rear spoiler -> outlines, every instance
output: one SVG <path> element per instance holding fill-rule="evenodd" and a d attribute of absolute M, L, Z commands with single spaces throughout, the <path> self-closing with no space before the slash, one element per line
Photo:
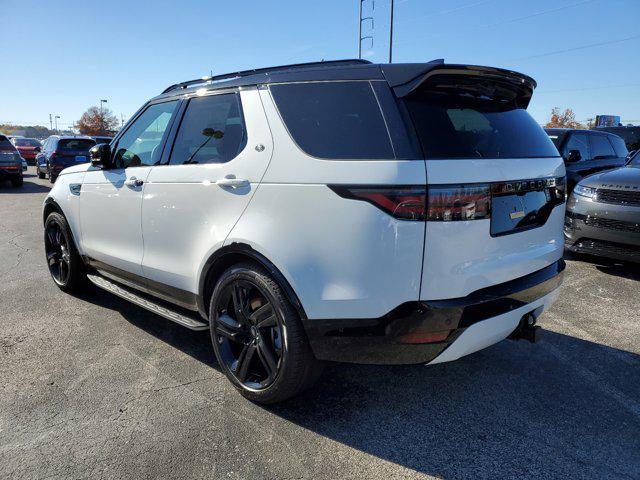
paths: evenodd
<path fill-rule="evenodd" d="M 445 64 L 443 59 L 437 59 L 427 63 L 411 64 L 382 64 L 381 69 L 384 76 L 398 98 L 406 97 L 417 91 L 432 77 L 439 74 L 474 76 L 479 77 L 483 80 L 500 82 L 509 84 L 521 91 L 520 102 L 526 109 L 533 91 L 537 85 L 534 79 L 526 75 L 513 71 L 490 67 L 470 65 L 450 64 Z"/>

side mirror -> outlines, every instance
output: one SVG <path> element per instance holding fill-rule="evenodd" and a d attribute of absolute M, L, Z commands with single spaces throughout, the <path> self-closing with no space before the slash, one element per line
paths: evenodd
<path fill-rule="evenodd" d="M 568 162 L 572 163 L 580 161 L 582 159 L 581 154 L 579 150 L 570 150 L 566 159 Z"/>
<path fill-rule="evenodd" d="M 90 149 L 89 152 L 92 166 L 99 167 L 103 169 L 109 169 L 111 166 L 111 152 L 109 144 L 97 144 Z"/>

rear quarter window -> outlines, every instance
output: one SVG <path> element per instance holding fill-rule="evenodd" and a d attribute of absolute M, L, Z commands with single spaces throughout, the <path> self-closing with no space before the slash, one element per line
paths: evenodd
<path fill-rule="evenodd" d="M 372 159 L 394 159 L 394 153 L 388 131 L 372 85 L 366 81 L 340 81 L 338 82 L 321 82 L 278 84 L 271 85 L 270 89 L 283 120 L 293 139 L 304 152 L 312 156 L 325 159 L 363 160 Z"/>

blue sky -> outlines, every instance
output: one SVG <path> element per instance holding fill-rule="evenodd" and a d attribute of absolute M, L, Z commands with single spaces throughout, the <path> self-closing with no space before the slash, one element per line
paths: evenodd
<path fill-rule="evenodd" d="M 48 125 L 49 113 L 60 115 L 60 125 L 75 123 L 85 109 L 105 98 L 116 116 L 133 114 L 142 103 L 172 83 L 205 75 L 264 66 L 357 56 L 358 0 L 210 1 L 60 1 L 0 0 L 2 67 L 0 78 L 0 122 Z M 640 0 L 396 0 L 394 31 L 394 62 L 418 62 L 443 57 L 447 62 L 481 64 L 513 69 L 534 76 L 539 85 L 529 110 L 538 122 L 546 121 L 553 106 L 572 107 L 581 121 L 600 113 L 621 115 L 623 122 L 640 123 L 640 64 L 637 60 L 640 47 Z M 365 33 L 374 37 L 372 48 L 368 41 L 362 45 L 366 59 L 386 62 L 388 51 L 389 0 L 375 0 L 375 11 L 371 12 L 372 0 L 365 0 L 364 13 L 374 15 L 374 31 L 366 24 Z"/>

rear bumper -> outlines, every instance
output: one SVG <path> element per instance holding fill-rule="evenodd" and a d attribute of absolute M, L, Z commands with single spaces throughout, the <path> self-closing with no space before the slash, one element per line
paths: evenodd
<path fill-rule="evenodd" d="M 19 165 L 8 167 L 0 166 L 0 178 L 12 178 L 21 177 L 23 172 L 23 168 L 21 162 Z"/>
<path fill-rule="evenodd" d="M 523 277 L 476 291 L 466 297 L 443 300 L 409 302 L 401 305 L 382 317 L 374 319 L 306 320 L 304 324 L 313 352 L 318 359 L 353 363 L 378 364 L 403 364 L 438 363 L 452 360 L 486 347 L 507 337 L 517 328 L 523 316 L 532 313 L 536 317 L 554 301 L 562 281 L 565 264 L 562 259 L 545 268 Z"/>

